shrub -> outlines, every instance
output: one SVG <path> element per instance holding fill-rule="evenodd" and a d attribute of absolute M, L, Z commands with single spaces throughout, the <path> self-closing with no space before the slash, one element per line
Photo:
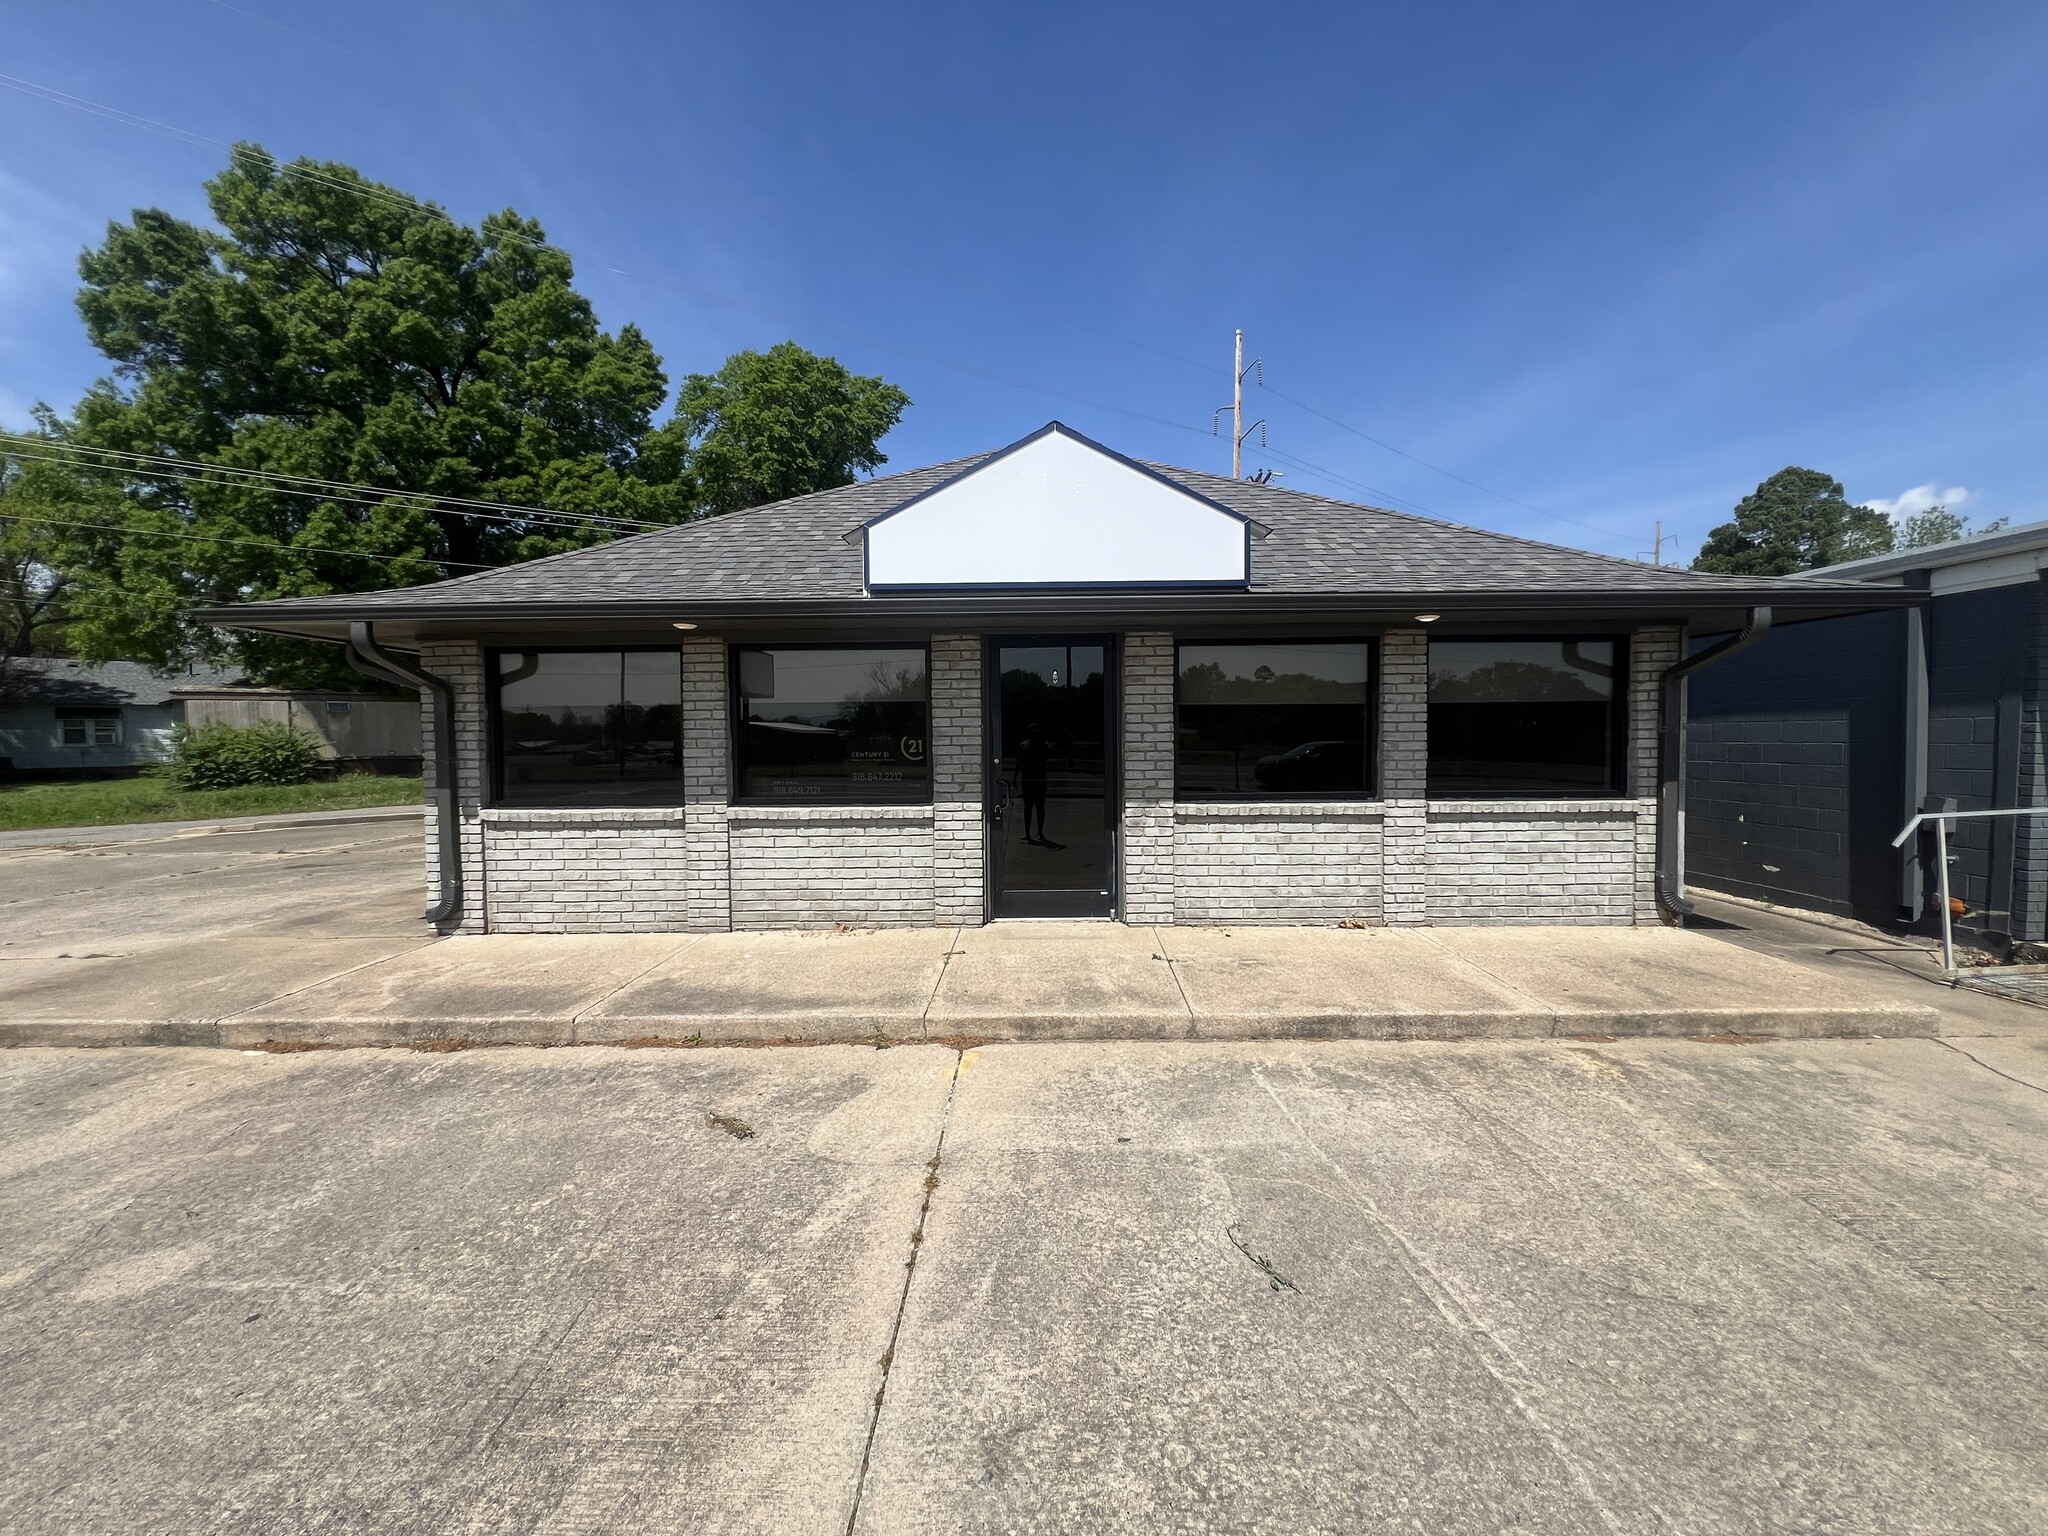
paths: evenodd
<path fill-rule="evenodd" d="M 181 724 L 174 728 L 168 777 L 179 790 L 225 789 L 246 785 L 286 785 L 307 782 L 319 774 L 324 765 L 314 740 L 284 722 L 264 722 L 245 728 L 212 721 L 195 727 Z"/>

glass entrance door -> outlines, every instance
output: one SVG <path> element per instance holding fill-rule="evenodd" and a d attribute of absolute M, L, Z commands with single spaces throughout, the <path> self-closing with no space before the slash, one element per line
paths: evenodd
<path fill-rule="evenodd" d="M 1109 682 L 1110 641 L 1105 637 L 1034 637 L 994 641 L 991 650 L 995 683 L 990 725 L 990 834 L 993 911 L 998 918 L 1108 918 L 1115 913 L 1113 698 Z"/>

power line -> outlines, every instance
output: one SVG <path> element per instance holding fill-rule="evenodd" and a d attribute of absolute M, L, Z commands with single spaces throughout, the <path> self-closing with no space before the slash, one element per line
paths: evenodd
<path fill-rule="evenodd" d="M 1040 385 L 793 312 L 785 311 L 633 269 L 593 256 L 590 264 L 611 274 L 688 295 L 701 300 L 791 325 L 800 325 L 1009 387 L 1046 395 L 1201 436 L 1199 427 L 1044 385 Z M 346 193 L 461 226 L 443 209 L 366 181 L 348 182 L 302 166 L 287 165 L 266 151 L 258 152 L 3 73 L 0 84 L 43 100 L 192 144 L 266 163 L 281 174 L 295 176 Z M 499 229 L 496 236 L 573 258 L 574 253 L 554 242 L 516 230 Z"/>
<path fill-rule="evenodd" d="M 608 273 L 786 324 L 801 325 L 1008 387 L 1062 399 L 1172 429 L 1205 436 L 1197 426 L 1012 377 L 835 324 L 632 269 L 594 256 L 591 264 Z M 0 84 L 41 99 L 123 124 L 265 163 L 279 174 L 295 176 L 332 189 L 461 226 L 445 209 L 362 179 L 348 181 L 302 166 L 285 164 L 267 151 L 260 152 L 2 73 Z M 1613 539 L 1618 531 L 1556 514 L 1485 485 L 1411 453 L 1270 386 L 1272 395 L 1350 434 L 1463 485 L 1549 520 Z M 1092 327 L 1080 326 L 1109 339 L 1209 373 L 1214 368 L 1174 352 Z M 574 253 L 554 242 L 513 229 L 499 229 L 496 236 L 573 258 Z M 1302 468 L 1378 496 L 1417 507 L 1421 505 L 1297 461 Z"/>
<path fill-rule="evenodd" d="M 460 566 L 478 571 L 497 568 L 473 562 L 453 561 L 429 555 L 388 555 L 315 546 L 290 545 L 264 540 L 213 536 L 183 531 L 145 529 L 132 526 L 62 520 L 35 514 L 0 514 L 0 521 L 112 532 L 144 536 L 256 547 L 288 553 L 318 553 L 395 563 L 415 561 L 445 567 Z"/>
<path fill-rule="evenodd" d="M 1266 389 L 1276 397 L 1372 444 L 1470 488 L 1547 519 L 1612 538 L 1618 536 L 1618 530 L 1601 527 L 1556 514 L 1491 488 L 1399 448 L 1270 386 Z"/>
<path fill-rule="evenodd" d="M 410 500 L 435 503 L 483 520 L 550 525 L 571 528 L 595 525 L 606 531 L 644 532 L 672 525 L 617 517 L 383 487 L 377 487 L 136 452 L 91 447 L 55 438 L 0 431 L 0 454 L 78 467 L 195 479 L 212 474 L 240 477 L 280 494 L 315 495 L 315 499 Z M 30 449 L 43 449 L 71 455 L 96 455 L 111 462 L 96 462 L 88 458 L 53 457 Z M 30 448 L 12 447 L 8 444 L 28 444 Z"/>

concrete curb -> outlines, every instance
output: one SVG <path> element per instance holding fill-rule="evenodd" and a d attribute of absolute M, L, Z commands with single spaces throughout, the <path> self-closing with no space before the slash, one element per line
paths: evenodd
<path fill-rule="evenodd" d="M 994 1043 L 1197 1040 L 1215 1041 L 1320 1040 L 1441 1041 L 1630 1038 L 1773 1039 L 1933 1037 L 1937 1032 L 1938 1011 L 1898 1005 L 1815 1008 L 1680 1009 L 1666 1012 L 1540 1011 L 1377 1014 L 1171 1016 L 1153 1013 L 1042 1017 L 1012 1015 L 932 1019 L 910 1014 L 815 1016 L 711 1014 L 629 1019 L 553 1018 L 511 1022 L 481 1017 L 400 1015 L 266 1023 L 251 1019 L 125 1021 L 64 1019 L 0 1023 L 0 1046 L 103 1047 L 165 1045 L 250 1049 L 268 1046 L 409 1047 L 426 1041 L 529 1046 L 612 1045 L 630 1042 L 688 1045 L 746 1044 L 903 1043 L 969 1038 Z"/>
<path fill-rule="evenodd" d="M 423 816 L 423 806 L 399 805 L 386 807 L 368 807 L 319 812 L 293 812 L 271 815 L 196 821 L 159 821 L 90 826 L 45 828 L 0 832 L 0 851 L 115 843 L 208 834 L 416 820 Z"/>

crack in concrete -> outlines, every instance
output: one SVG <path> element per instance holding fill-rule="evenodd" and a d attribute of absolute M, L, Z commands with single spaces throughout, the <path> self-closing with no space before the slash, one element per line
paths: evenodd
<path fill-rule="evenodd" d="M 964 929 L 962 925 L 954 924 L 951 929 L 948 948 L 942 957 L 940 970 L 920 1015 L 920 1024 L 928 1036 L 930 1013 L 943 986 L 944 979 L 953 956 L 964 952 L 959 945 Z"/>
<path fill-rule="evenodd" d="M 2048 1088 L 2005 1071 L 1990 1064 L 1946 1038 L 1932 1037 L 1933 1043 L 1964 1057 L 1987 1072 L 2035 1092 L 2048 1094 Z"/>
<path fill-rule="evenodd" d="M 1153 930 L 1154 940 L 1158 947 L 1158 957 L 1166 964 L 1189 1017 L 1189 1033 L 1191 1037 L 1196 1033 L 1196 1014 L 1184 983 L 1179 974 L 1177 964 L 1169 951 L 1165 939 L 1166 928 L 1160 927 Z"/>
<path fill-rule="evenodd" d="M 1331 1170 L 1345 1192 L 1345 1198 L 1388 1238 L 1398 1259 L 1426 1299 L 1456 1334 L 1463 1338 L 1476 1362 L 1497 1384 L 1524 1422 L 1543 1440 L 1580 1495 L 1598 1515 L 1601 1524 L 1615 1536 L 1624 1529 L 1597 1489 L 1588 1470 L 1572 1452 L 1562 1435 L 1540 1413 L 1532 1400 L 1536 1389 L 1527 1369 L 1502 1340 L 1480 1320 L 1451 1279 L 1438 1273 L 1418 1247 L 1355 1182 L 1349 1172 L 1308 1131 L 1260 1069 L 1254 1065 L 1252 1075 L 1288 1123 L 1301 1143 Z"/>
<path fill-rule="evenodd" d="M 881 1379 L 877 1386 L 845 1532 L 847 1536 L 854 1534 L 871 1464 L 872 1453 L 913 1279 L 924 1241 L 924 1231 L 934 1195 L 938 1187 L 944 1147 L 960 1075 L 968 1051 L 957 1049 L 932 1157 L 928 1162 L 923 1197 L 912 1234 L 901 1292 L 885 1350 L 881 1358 Z"/>
<path fill-rule="evenodd" d="M 575 1041 L 584 1020 L 611 999 L 687 950 L 702 942 L 703 936 L 697 935 L 689 938 L 672 950 L 668 951 L 639 971 L 623 980 L 615 987 L 573 1014 L 568 1022 L 571 1042 Z"/>

